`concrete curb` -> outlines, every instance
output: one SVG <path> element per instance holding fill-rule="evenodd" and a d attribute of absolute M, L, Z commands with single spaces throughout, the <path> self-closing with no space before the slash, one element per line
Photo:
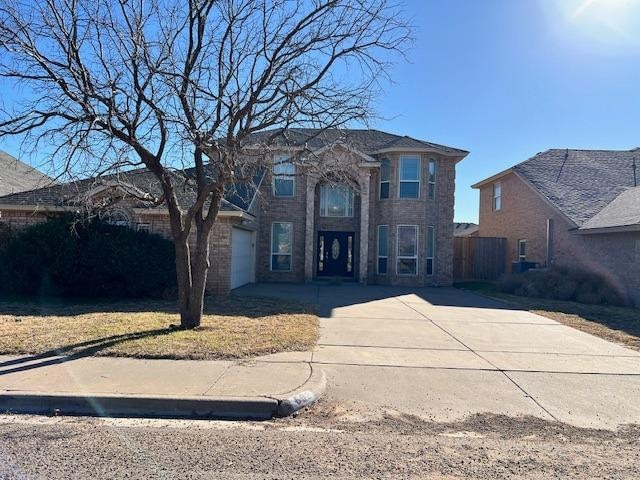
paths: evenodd
<path fill-rule="evenodd" d="M 0 391 L 0 412 L 32 414 L 59 415 L 75 415 L 109 417 L 192 418 L 203 419 L 258 420 L 266 420 L 276 417 L 285 417 L 315 402 L 326 391 L 326 377 L 323 371 L 310 365 L 311 373 L 306 382 L 296 390 L 283 396 L 270 397 L 266 396 L 248 397 L 214 396 L 192 396 L 186 397 L 143 395 L 52 393 L 25 391 Z"/>
<path fill-rule="evenodd" d="M 323 370 L 310 365 L 311 370 L 311 374 L 308 380 L 298 389 L 282 397 L 277 398 L 278 404 L 276 414 L 279 417 L 286 417 L 305 407 L 309 406 L 315 402 L 325 393 L 327 385 L 326 375 Z"/>
<path fill-rule="evenodd" d="M 34 392 L 0 392 L 0 412 L 57 415 L 78 415 L 116 417 L 202 418 L 266 420 L 272 418 L 276 413 L 278 406 L 278 399 L 260 397 L 176 397 L 141 395 L 126 395 L 66 394 L 58 393 L 54 394 Z"/>

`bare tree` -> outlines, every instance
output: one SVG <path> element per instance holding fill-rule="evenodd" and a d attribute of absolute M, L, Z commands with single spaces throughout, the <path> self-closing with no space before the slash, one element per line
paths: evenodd
<path fill-rule="evenodd" d="M 44 144 L 56 146 L 51 156 L 57 170 L 70 174 L 97 175 L 140 166 L 149 170 L 159 182 L 161 195 L 146 199 L 167 205 L 175 248 L 181 326 L 188 329 L 200 325 L 209 261 L 209 240 L 226 186 L 247 179 L 265 160 L 264 154 L 243 155 L 243 147 L 250 136 L 265 129 L 299 127 L 338 128 L 354 121 L 364 122 L 372 116 L 372 99 L 389 70 L 387 59 L 400 54 L 410 33 L 396 6 L 383 0 L 41 0 L 0 0 L 0 75 L 16 84 L 25 95 L 0 110 L 0 136 L 21 135 L 34 147 Z M 193 189 L 192 202 L 186 207 L 179 200 L 179 192 L 188 186 Z M 187 166 L 194 169 L 189 178 L 182 173 Z M 271 137 L 262 140 L 266 151 Z M 189 235 L 195 235 L 195 243 L 190 246 Z"/>

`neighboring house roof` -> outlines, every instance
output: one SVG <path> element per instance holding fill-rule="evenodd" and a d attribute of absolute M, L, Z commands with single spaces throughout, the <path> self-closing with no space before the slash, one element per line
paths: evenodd
<path fill-rule="evenodd" d="M 640 230 L 640 187 L 634 187 L 626 190 L 621 193 L 609 204 L 593 217 L 583 224 L 580 230 L 586 230 L 605 229 L 623 227 L 634 227 Z"/>
<path fill-rule="evenodd" d="M 369 155 L 389 151 L 415 150 L 436 151 L 445 155 L 465 157 L 470 152 L 434 143 L 372 129 L 329 129 L 325 130 L 296 128 L 287 130 L 279 129 L 268 130 L 252 134 L 247 141 L 247 146 L 262 144 L 267 144 L 273 147 L 305 147 L 315 151 L 336 143 L 342 143 Z"/>
<path fill-rule="evenodd" d="M 0 151 L 0 195 L 5 195 L 41 187 L 52 183 L 52 179 L 47 176 L 36 169 L 22 162 L 5 152 Z"/>
<path fill-rule="evenodd" d="M 634 175 L 634 161 L 640 165 L 640 153 L 637 149 L 628 151 L 551 149 L 540 153 L 521 163 L 472 186 L 478 188 L 507 174 L 514 172 L 523 178 L 556 208 L 579 227 L 583 225 L 626 190 L 635 186 Z"/>
<path fill-rule="evenodd" d="M 130 171 L 96 178 L 85 179 L 17 193 L 0 197 L 0 205 L 11 206 L 63 207 L 81 204 L 81 199 L 91 195 L 101 189 L 120 186 L 133 197 L 140 198 L 143 207 L 146 193 L 151 197 L 161 197 L 162 191 L 159 183 L 153 174 L 144 168 Z M 254 176 L 250 185 L 238 184 L 229 187 L 220 208 L 223 211 L 247 211 L 249 210 L 265 172 L 261 171 Z M 196 197 L 195 188 L 185 186 L 185 188 L 175 188 L 179 204 L 184 207 L 192 205 Z M 193 169 L 188 169 L 183 172 L 188 179 L 193 173 Z"/>
<path fill-rule="evenodd" d="M 469 236 L 474 234 L 478 232 L 479 228 L 478 224 L 467 222 L 454 222 L 454 237 L 460 237 Z"/>

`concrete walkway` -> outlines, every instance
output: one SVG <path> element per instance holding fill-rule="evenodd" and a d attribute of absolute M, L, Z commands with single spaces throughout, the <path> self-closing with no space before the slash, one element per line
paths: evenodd
<path fill-rule="evenodd" d="M 584 427 L 615 428 L 622 424 L 640 423 L 640 353 L 565 326 L 554 321 L 525 311 L 511 309 L 505 304 L 453 288 L 411 289 L 346 284 L 338 286 L 257 284 L 240 288 L 235 294 L 273 296 L 319 303 L 322 312 L 320 341 L 316 351 L 306 354 L 280 354 L 277 359 L 294 363 L 303 360 L 323 368 L 328 378 L 328 397 L 336 402 L 351 403 L 363 410 L 390 409 L 439 421 L 457 420 L 474 413 L 491 413 L 511 415 L 531 415 Z"/>

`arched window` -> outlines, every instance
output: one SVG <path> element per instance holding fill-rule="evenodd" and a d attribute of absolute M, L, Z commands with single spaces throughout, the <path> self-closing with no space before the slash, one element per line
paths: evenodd
<path fill-rule="evenodd" d="M 353 190 L 350 186 L 341 184 L 337 185 L 322 184 L 320 187 L 320 217 L 353 217 L 354 211 L 354 194 Z"/>
<path fill-rule="evenodd" d="M 131 225 L 131 219 L 128 213 L 124 209 L 118 208 L 114 208 L 106 211 L 102 219 L 107 223 L 111 225 L 117 226 L 128 227 Z"/>

